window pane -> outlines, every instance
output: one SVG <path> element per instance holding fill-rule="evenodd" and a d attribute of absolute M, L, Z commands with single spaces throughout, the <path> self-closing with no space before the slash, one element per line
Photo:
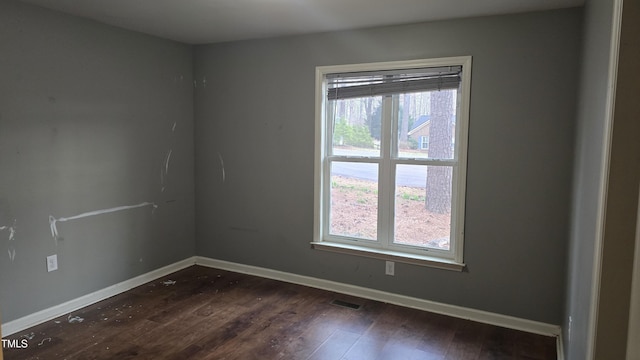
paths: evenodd
<path fill-rule="evenodd" d="M 380 153 L 381 119 L 381 103 L 382 99 L 379 95 L 378 97 L 370 97 L 328 101 L 328 105 L 327 114 L 331 116 L 333 127 L 333 136 L 332 147 L 334 155 L 358 156 L 379 157 Z"/>
<path fill-rule="evenodd" d="M 396 170 L 395 215 L 395 234 L 394 243 L 445 250 L 450 250 L 451 197 L 452 181 L 452 166 L 397 165 Z"/>
<path fill-rule="evenodd" d="M 429 91 L 414 93 L 400 94 L 397 117 L 398 121 L 398 131 L 397 154 L 401 158 L 454 159 L 454 150 L 456 115 L 456 100 L 457 90 L 444 90 L 440 91 Z"/>
<path fill-rule="evenodd" d="M 330 217 L 330 234 L 372 240 L 377 240 L 378 188 L 378 165 L 369 163 L 331 162 L 331 194 Z"/>

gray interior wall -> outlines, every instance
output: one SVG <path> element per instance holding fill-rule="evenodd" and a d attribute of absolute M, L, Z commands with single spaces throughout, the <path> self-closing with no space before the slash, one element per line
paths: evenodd
<path fill-rule="evenodd" d="M 193 108 L 193 52 L 192 47 L 110 27 L 8 0 L 0 2 L 0 212 L 0 225 L 15 228 L 13 239 L 8 228 L 0 232 L 0 299 L 3 321 L 7 322 L 194 255 Z M 152 201 L 159 207 L 146 206 L 57 223 L 62 240 L 54 241 L 48 217 L 70 217 L 92 211 L 139 204 Z M 46 273 L 45 257 L 52 254 L 58 254 L 59 271 Z M 171 155 L 166 173 L 166 157 L 170 150 Z"/>
<path fill-rule="evenodd" d="M 230 43 L 195 47 L 195 77 L 198 84 L 195 94 L 196 193 L 196 250 L 199 255 L 289 272 L 555 324 L 562 321 L 571 186 L 574 128 L 582 13 L 580 9 L 459 20 Z M 451 56 L 473 55 L 473 63 L 464 258 L 468 268 L 462 273 L 396 263 L 395 276 L 384 276 L 384 261 L 309 249 L 313 230 L 314 96 L 314 74 L 315 66 Z"/>
<path fill-rule="evenodd" d="M 580 90 L 578 101 L 574 179 L 573 184 L 572 216 L 568 260 L 569 264 L 566 303 L 563 325 L 566 355 L 567 359 L 586 359 L 588 346 L 591 340 L 588 331 L 590 318 L 591 294 L 593 283 L 594 255 L 597 233 L 598 212 L 601 205 L 599 198 L 603 169 L 602 159 L 605 151 L 605 130 L 607 114 L 607 101 L 609 61 L 610 54 L 613 1 L 588 0 L 585 5 L 585 11 Z M 569 317 L 571 317 L 571 334 L 569 334 Z"/>

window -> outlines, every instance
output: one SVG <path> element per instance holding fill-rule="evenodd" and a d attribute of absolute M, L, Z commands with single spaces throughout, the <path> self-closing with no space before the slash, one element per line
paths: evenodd
<path fill-rule="evenodd" d="M 314 248 L 457 270 L 463 269 L 463 248 L 467 134 L 470 90 L 471 56 L 439 59 L 318 67 L 316 71 L 316 131 Z"/>
<path fill-rule="evenodd" d="M 421 136 L 420 139 L 420 147 L 418 147 L 422 150 L 427 150 L 428 148 L 428 140 L 429 140 L 428 136 Z"/>

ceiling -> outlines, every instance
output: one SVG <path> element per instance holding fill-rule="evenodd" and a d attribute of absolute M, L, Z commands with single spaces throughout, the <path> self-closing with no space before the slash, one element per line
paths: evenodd
<path fill-rule="evenodd" d="M 106 0 L 21 0 L 24 2 L 34 4 L 112 25 L 190 44 L 200 44 L 349 29 L 447 19 L 535 11 L 579 6 L 583 5 L 584 0 Z"/>

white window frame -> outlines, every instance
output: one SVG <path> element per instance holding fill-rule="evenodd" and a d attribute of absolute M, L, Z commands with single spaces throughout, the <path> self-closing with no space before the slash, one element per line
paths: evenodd
<path fill-rule="evenodd" d="M 327 66 L 316 67 L 315 139 L 314 236 L 312 247 L 316 249 L 338 252 L 459 271 L 464 270 L 463 253 L 466 174 L 471 72 L 471 56 L 445 58 Z M 331 74 L 370 71 L 399 70 L 443 66 L 462 66 L 462 76 L 458 96 L 454 153 L 452 161 L 398 158 L 394 156 L 392 149 L 387 156 L 381 153 L 378 166 L 387 168 L 383 171 L 395 170 L 395 166 L 400 164 L 417 165 L 449 165 L 453 166 L 452 184 L 450 250 L 428 248 L 405 250 L 390 244 L 394 242 L 385 234 L 390 232 L 386 229 L 379 229 L 379 241 L 371 242 L 328 234 L 328 206 L 330 202 L 330 173 L 328 157 L 331 145 L 331 122 L 326 119 L 327 74 Z M 381 194 L 379 202 L 379 211 L 393 223 L 395 208 L 392 201 Z M 393 193 L 394 183 L 388 177 L 379 179 L 381 193 Z M 383 123 L 381 131 L 391 132 L 387 138 L 393 142 L 395 129 L 389 124 Z M 393 144 L 381 144 L 381 148 L 391 149 Z"/>

